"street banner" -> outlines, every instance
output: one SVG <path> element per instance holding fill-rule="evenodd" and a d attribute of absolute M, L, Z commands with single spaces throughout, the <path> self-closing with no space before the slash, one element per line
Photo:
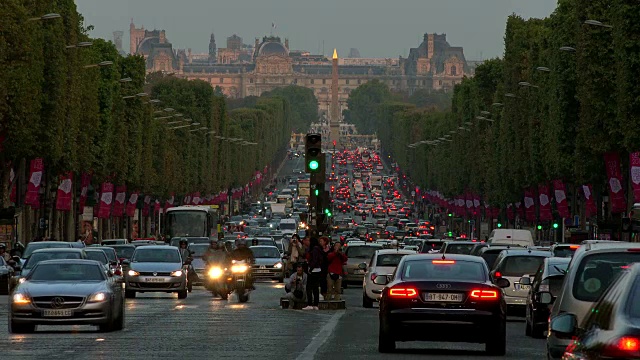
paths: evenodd
<path fill-rule="evenodd" d="M 192 197 L 191 204 L 194 205 L 199 205 L 201 200 L 200 196 L 200 192 L 195 192 Z"/>
<path fill-rule="evenodd" d="M 525 212 L 525 217 L 528 222 L 533 222 L 536 220 L 535 203 L 534 196 L 534 192 L 532 188 L 528 188 L 530 189 L 525 190 L 524 202 Z"/>
<path fill-rule="evenodd" d="M 553 185 L 556 204 L 559 215 L 563 218 L 570 218 L 570 212 L 568 208 L 568 202 L 566 196 L 566 192 L 565 185 L 562 180 L 558 179 L 553 181 Z"/>
<path fill-rule="evenodd" d="M 522 206 L 522 202 L 519 201 L 514 204 L 516 212 L 516 214 L 520 219 L 524 219 L 524 207 Z"/>
<path fill-rule="evenodd" d="M 25 205 L 37 206 L 39 209 L 39 192 L 42 180 L 44 168 L 43 158 L 37 158 L 30 161 L 30 172 L 28 185 L 27 187 L 27 191 L 24 202 Z"/>
<path fill-rule="evenodd" d="M 127 201 L 125 213 L 126 211 L 126 216 L 131 217 L 135 216 L 135 211 L 136 209 L 139 196 L 139 194 L 137 191 L 130 194 L 129 199 L 128 201 Z"/>
<path fill-rule="evenodd" d="M 626 211 L 626 203 L 624 191 L 622 186 L 622 182 L 620 158 L 618 153 L 611 152 L 605 154 L 604 157 L 607 172 L 611 209 L 611 213 L 621 213 Z"/>
<path fill-rule="evenodd" d="M 191 194 L 187 194 L 183 199 L 183 205 L 189 205 L 191 204 L 191 200 L 192 200 Z"/>
<path fill-rule="evenodd" d="M 151 197 L 148 195 L 144 197 L 144 203 L 142 211 L 142 216 L 147 217 L 149 216 L 150 210 Z"/>
<path fill-rule="evenodd" d="M 111 210 L 111 207 L 113 203 L 113 199 L 114 185 L 111 183 L 106 182 L 102 184 L 100 194 L 100 199 L 97 216 L 99 218 L 109 218 Z"/>
<path fill-rule="evenodd" d="M 630 177 L 632 184 L 635 202 L 640 202 L 640 152 L 635 152 L 630 154 Z"/>
<path fill-rule="evenodd" d="M 497 219 L 499 217 L 500 213 L 500 207 L 492 207 L 491 211 L 492 215 L 492 218 Z"/>
<path fill-rule="evenodd" d="M 174 207 L 175 195 L 175 193 L 171 193 L 169 199 L 168 198 L 165 202 L 165 212 L 170 208 Z"/>
<path fill-rule="evenodd" d="M 15 204 L 17 200 L 17 187 L 15 183 L 14 182 L 15 176 L 15 172 L 13 168 L 13 167 L 10 168 L 9 185 L 11 190 L 10 193 L 10 202 L 14 203 Z"/>
<path fill-rule="evenodd" d="M 591 184 L 587 184 L 582 186 L 582 191 L 585 198 L 585 214 L 587 218 L 593 217 L 597 215 L 597 209 L 594 198 L 593 193 L 593 189 Z"/>
<path fill-rule="evenodd" d="M 71 211 L 72 205 L 72 184 L 73 172 L 68 172 L 60 176 L 60 183 L 58 187 L 57 193 L 56 206 L 56 210 L 63 211 Z"/>
<path fill-rule="evenodd" d="M 80 192 L 79 201 L 79 212 L 83 214 L 85 204 L 86 204 L 88 188 L 89 188 L 91 180 L 91 174 L 89 173 L 83 173 L 81 176 Z"/>
<path fill-rule="evenodd" d="M 479 211 L 480 209 L 481 204 L 480 200 L 480 196 L 477 194 L 473 194 L 473 204 L 476 211 Z"/>
<path fill-rule="evenodd" d="M 546 184 L 540 184 L 538 187 L 539 197 L 538 195 L 539 203 L 539 217 L 540 221 L 552 221 L 553 219 L 552 213 L 551 204 L 549 193 L 549 186 Z"/>
<path fill-rule="evenodd" d="M 113 210 L 113 216 L 115 217 L 119 217 L 123 216 L 125 206 L 126 194 L 126 186 L 122 185 L 116 188 L 116 193 L 114 205 Z"/>
<path fill-rule="evenodd" d="M 510 202 L 507 206 L 506 211 L 507 219 L 512 221 L 515 219 L 514 208 L 513 204 L 511 203 Z"/>
<path fill-rule="evenodd" d="M 160 200 L 158 199 L 155 200 L 154 209 L 154 214 L 158 214 L 160 211 L 161 206 L 160 205 Z"/>

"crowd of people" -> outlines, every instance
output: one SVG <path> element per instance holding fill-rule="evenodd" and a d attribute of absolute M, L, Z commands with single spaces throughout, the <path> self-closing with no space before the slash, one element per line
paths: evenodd
<path fill-rule="evenodd" d="M 285 285 L 286 297 L 289 301 L 289 308 L 294 309 L 296 303 L 307 303 L 303 310 L 318 310 L 320 295 L 325 300 L 341 300 L 342 279 L 345 274 L 344 266 L 347 262 L 347 257 L 343 252 L 341 243 L 337 242 L 332 245 L 330 239 L 326 237 L 317 238 L 308 236 L 301 240 L 298 235 L 293 234 L 287 253 L 289 257 L 289 264 L 292 274 Z"/>

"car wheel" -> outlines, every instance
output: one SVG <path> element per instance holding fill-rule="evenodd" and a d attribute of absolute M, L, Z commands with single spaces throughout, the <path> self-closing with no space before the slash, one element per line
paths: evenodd
<path fill-rule="evenodd" d="M 114 325 L 114 330 L 122 330 L 124 329 L 125 315 L 125 310 L 124 301 L 122 301 L 122 303 L 120 307 L 120 312 L 117 319 L 115 320 Z"/>
<path fill-rule="evenodd" d="M 284 276 L 280 276 L 282 277 L 278 278 L 278 282 L 280 283 L 284 283 Z"/>
<path fill-rule="evenodd" d="M 115 330 L 115 327 L 116 319 L 113 318 L 113 312 L 111 312 L 109 317 L 107 323 L 103 324 L 99 324 L 98 327 L 99 332 L 111 332 Z"/>
<path fill-rule="evenodd" d="M 222 293 L 221 292 L 220 296 L 222 300 L 228 300 L 229 294 L 226 292 Z"/>
<path fill-rule="evenodd" d="M 13 333 L 17 334 L 32 333 L 35 331 L 35 325 L 27 324 L 18 324 L 11 320 L 10 325 L 10 332 Z"/>
<path fill-rule="evenodd" d="M 190 281 L 189 284 L 187 286 L 187 290 L 190 294 L 191 293 L 193 288 L 193 285 Z"/>
<path fill-rule="evenodd" d="M 186 299 L 187 297 L 188 291 L 186 290 L 182 290 L 184 291 L 179 291 L 178 294 L 178 299 Z"/>
<path fill-rule="evenodd" d="M 378 351 L 381 353 L 387 353 L 392 352 L 396 350 L 396 343 L 393 337 L 392 332 L 388 325 L 385 325 L 383 320 L 381 318 L 379 328 Z"/>
<path fill-rule="evenodd" d="M 363 297 L 362 306 L 365 308 L 372 308 L 373 306 L 373 300 L 369 298 L 366 294 L 366 293 L 363 292 Z"/>
<path fill-rule="evenodd" d="M 527 316 L 525 319 L 525 335 L 530 337 L 531 335 L 532 337 L 531 327 L 531 323 L 530 325 L 529 319 Z"/>
<path fill-rule="evenodd" d="M 125 290 L 125 298 L 132 299 L 136 297 L 136 292 L 134 291 Z"/>
<path fill-rule="evenodd" d="M 0 295 L 8 295 L 9 293 L 9 277 L 7 276 L 6 278 L 0 279 Z"/>
<path fill-rule="evenodd" d="M 541 339 L 545 337 L 544 334 L 545 330 L 546 330 L 544 326 L 536 326 L 535 324 L 531 324 L 530 332 L 530 336 L 537 339 Z"/>
<path fill-rule="evenodd" d="M 504 321 L 499 327 L 499 331 L 495 332 L 495 338 L 492 334 L 492 338 L 486 344 L 485 351 L 490 355 L 497 356 L 501 356 L 505 355 L 506 351 L 506 324 Z M 487 333 L 493 333 L 492 331 Z"/>

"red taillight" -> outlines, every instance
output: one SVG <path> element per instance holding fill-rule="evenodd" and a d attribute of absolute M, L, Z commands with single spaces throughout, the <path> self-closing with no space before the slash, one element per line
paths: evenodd
<path fill-rule="evenodd" d="M 631 249 L 627 249 L 627 251 L 632 252 L 640 252 L 640 248 L 629 248 Z"/>
<path fill-rule="evenodd" d="M 412 298 L 417 297 L 417 290 L 414 288 L 391 288 L 389 291 L 389 297 L 406 298 Z"/>
<path fill-rule="evenodd" d="M 372 273 L 371 276 L 371 281 L 373 281 L 377 278 L 377 274 L 376 273 Z"/>
<path fill-rule="evenodd" d="M 488 300 L 497 299 L 498 297 L 498 292 L 495 290 L 482 290 L 476 289 L 478 290 L 472 290 L 470 294 L 470 297 L 474 299 Z"/>
<path fill-rule="evenodd" d="M 495 272 L 495 277 L 500 278 L 498 277 L 502 277 L 501 273 L 499 272 Z"/>
<path fill-rule="evenodd" d="M 622 351 L 632 352 L 639 351 L 640 351 L 640 339 L 633 337 L 625 337 L 627 336 L 620 338 L 617 343 L 617 348 Z"/>
<path fill-rule="evenodd" d="M 571 245 L 568 247 L 572 250 L 575 250 L 579 248 L 579 245 Z"/>
<path fill-rule="evenodd" d="M 455 260 L 432 260 L 432 263 L 435 264 L 455 264 Z"/>

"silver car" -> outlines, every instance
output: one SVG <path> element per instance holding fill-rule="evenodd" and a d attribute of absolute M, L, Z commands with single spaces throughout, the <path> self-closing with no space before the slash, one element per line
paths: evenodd
<path fill-rule="evenodd" d="M 131 260 L 125 262 L 129 269 L 125 275 L 125 297 L 130 298 L 134 298 L 137 292 L 155 292 L 178 293 L 178 299 L 185 299 L 187 296 L 187 275 L 183 268 L 183 262 L 178 247 L 162 245 L 148 245 L 136 248 Z"/>
<path fill-rule="evenodd" d="M 92 260 L 78 259 L 79 260 L 65 259 L 63 260 L 48 260 L 39 262 L 16 288 L 10 298 L 9 331 L 15 333 L 27 333 L 35 331 L 36 325 L 97 325 L 100 331 L 120 330 L 124 328 L 124 300 L 121 283 L 112 278 L 100 263 Z"/>
<path fill-rule="evenodd" d="M 343 282 L 343 287 L 348 283 L 358 282 L 362 285 L 368 262 L 369 263 L 376 250 L 381 250 L 383 249 L 382 245 L 373 243 L 364 243 L 360 244 L 350 244 L 346 247 L 345 254 L 348 258 L 346 268 L 347 273 L 344 277 Z"/>
<path fill-rule="evenodd" d="M 284 280 L 284 264 L 280 252 L 276 246 L 259 246 L 250 246 L 255 258 L 255 262 L 252 266 L 252 271 L 254 278 L 266 278 L 277 279 L 281 284 Z"/>
<path fill-rule="evenodd" d="M 14 289 L 32 270 L 39 262 L 48 260 L 69 259 L 88 259 L 84 249 L 72 248 L 66 248 L 45 248 L 37 250 L 32 253 L 24 264 L 11 280 L 10 285 L 10 290 Z"/>

